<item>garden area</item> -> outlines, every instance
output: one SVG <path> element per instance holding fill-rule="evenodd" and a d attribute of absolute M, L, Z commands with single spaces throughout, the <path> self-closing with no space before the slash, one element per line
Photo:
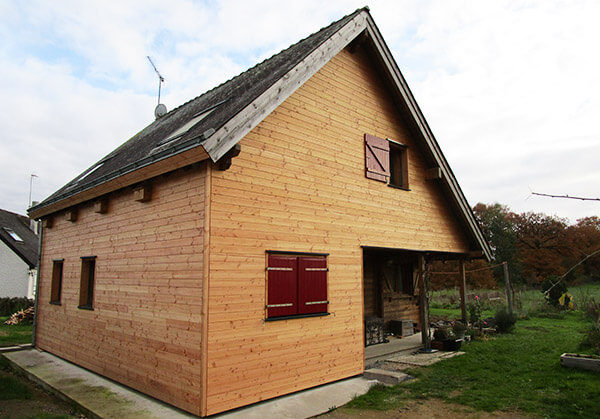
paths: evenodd
<path fill-rule="evenodd" d="M 600 355 L 600 283 L 570 287 L 566 292 L 549 301 L 539 289 L 515 291 L 515 313 L 513 327 L 504 328 L 502 333 L 495 332 L 493 325 L 498 313 L 506 313 L 503 291 L 483 289 L 471 291 L 470 315 L 481 315 L 465 332 L 476 337 L 460 346 L 465 355 L 453 357 L 424 368 L 413 368 L 405 372 L 416 378 L 392 387 L 377 385 L 366 394 L 356 398 L 345 406 L 326 415 L 332 418 L 355 417 L 538 417 L 551 418 L 600 417 L 600 372 L 572 369 L 561 366 L 560 358 L 563 353 Z M 432 292 L 430 313 L 433 323 L 446 321 L 451 324 L 461 317 L 458 290 L 441 290 Z M 480 333 L 480 327 L 490 333 Z"/>

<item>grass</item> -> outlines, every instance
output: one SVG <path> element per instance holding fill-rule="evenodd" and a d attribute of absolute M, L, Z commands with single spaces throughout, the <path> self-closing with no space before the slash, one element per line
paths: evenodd
<path fill-rule="evenodd" d="M 365 395 L 354 399 L 347 407 L 354 408 L 384 410 L 396 409 L 408 400 L 437 398 L 448 402 L 461 404 L 482 411 L 520 411 L 553 418 L 582 417 L 600 417 L 600 394 L 598 390 L 598 373 L 562 368 L 560 364 L 560 355 L 565 352 L 582 352 L 579 345 L 583 338 L 583 332 L 589 325 L 582 312 L 566 312 L 559 318 L 535 317 L 519 320 L 513 332 L 464 344 L 461 349 L 467 354 L 442 361 L 427 368 L 414 369 L 409 372 L 418 379 L 391 388 L 375 387 Z"/>
<path fill-rule="evenodd" d="M 9 318 L 3 315 L 0 319 L 0 347 L 12 346 L 14 345 L 31 343 L 32 339 L 32 324 L 6 325 L 3 323 Z"/>

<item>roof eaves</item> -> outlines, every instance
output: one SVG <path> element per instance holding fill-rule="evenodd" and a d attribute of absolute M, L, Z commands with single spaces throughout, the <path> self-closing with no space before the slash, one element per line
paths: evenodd
<path fill-rule="evenodd" d="M 178 144 L 171 148 L 156 152 L 144 158 L 93 180 L 78 187 L 70 188 L 65 189 L 63 193 L 49 198 L 39 204 L 28 209 L 28 213 L 30 217 L 37 218 L 44 215 L 42 210 L 51 205 L 69 197 L 94 188 L 100 185 L 147 166 L 169 158 L 196 147 L 202 143 L 205 137 L 211 136 L 214 130 L 207 130 L 205 133 L 197 137 Z"/>

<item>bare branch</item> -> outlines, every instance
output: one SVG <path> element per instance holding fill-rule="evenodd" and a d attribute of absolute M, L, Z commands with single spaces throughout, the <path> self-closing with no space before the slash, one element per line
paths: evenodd
<path fill-rule="evenodd" d="M 532 190 L 531 194 L 534 195 L 547 197 L 556 198 L 562 198 L 579 200 L 588 201 L 600 201 L 600 198 L 594 198 L 580 197 L 565 195 L 557 195 L 540 193 L 534 192 Z"/>

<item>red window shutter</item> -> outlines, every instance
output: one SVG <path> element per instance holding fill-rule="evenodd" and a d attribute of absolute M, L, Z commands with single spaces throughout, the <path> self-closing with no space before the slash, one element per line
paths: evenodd
<path fill-rule="evenodd" d="M 327 260 L 323 257 L 299 257 L 298 266 L 298 314 L 317 313 L 322 313 L 327 312 Z"/>
<path fill-rule="evenodd" d="M 389 156 L 390 150 L 389 141 L 369 134 L 365 134 L 365 151 L 366 177 L 372 179 L 384 182 L 388 181 L 390 174 L 390 167 Z"/>
<path fill-rule="evenodd" d="M 298 270 L 297 265 L 297 257 L 293 256 L 279 255 L 268 255 L 268 288 L 267 317 L 274 317 L 292 315 L 297 314 L 297 274 Z"/>

